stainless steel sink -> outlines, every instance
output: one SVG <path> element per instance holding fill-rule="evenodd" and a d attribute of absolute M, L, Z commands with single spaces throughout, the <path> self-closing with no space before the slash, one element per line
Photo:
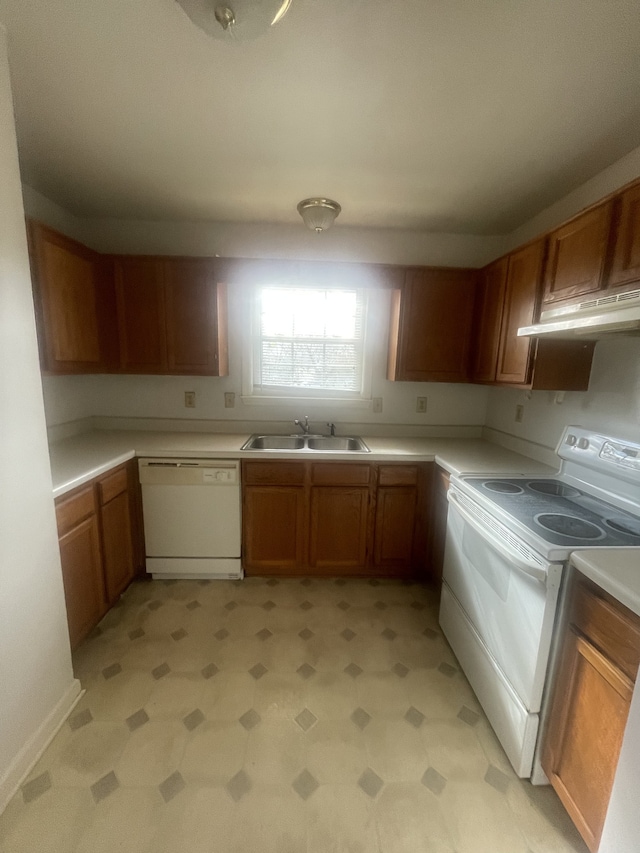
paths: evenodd
<path fill-rule="evenodd" d="M 247 440 L 240 450 L 273 451 L 278 450 L 289 451 L 336 452 L 359 453 L 366 453 L 371 451 L 360 437 L 301 435 L 253 435 Z"/>
<path fill-rule="evenodd" d="M 242 446 L 241 450 L 299 450 L 304 449 L 305 445 L 304 436 L 289 436 L 267 435 L 254 435 Z"/>
<path fill-rule="evenodd" d="M 353 452 L 370 452 L 368 447 L 359 437 L 326 436 L 319 438 L 307 438 L 307 446 L 309 450 L 338 452 L 342 451 Z"/>

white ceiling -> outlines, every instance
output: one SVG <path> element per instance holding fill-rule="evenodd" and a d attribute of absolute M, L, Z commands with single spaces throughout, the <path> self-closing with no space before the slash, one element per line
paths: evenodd
<path fill-rule="evenodd" d="M 295 0 L 285 19 L 259 40 L 232 46 L 205 36 L 172 0 L 0 0 L 0 18 L 8 32 L 23 180 L 78 215 L 177 220 L 297 222 L 296 202 L 309 195 L 327 195 L 343 204 L 340 224 L 473 233 L 506 233 L 640 144 L 640 18 L 638 0 Z"/>

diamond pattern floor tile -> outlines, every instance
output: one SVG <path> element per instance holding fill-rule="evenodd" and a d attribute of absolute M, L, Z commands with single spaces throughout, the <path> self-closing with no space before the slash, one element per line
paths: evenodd
<path fill-rule="evenodd" d="M 106 798 L 116 790 L 118 789 L 119 783 L 115 774 L 112 770 L 91 786 L 91 792 L 96 803 L 97 803 Z"/>
<path fill-rule="evenodd" d="M 383 780 L 370 768 L 367 768 L 358 780 L 358 785 L 367 795 L 373 799 L 377 796 L 384 784 Z"/>
<path fill-rule="evenodd" d="M 292 786 L 296 793 L 304 800 L 309 799 L 319 786 L 318 782 L 306 768 L 300 774 L 293 782 Z"/>
<path fill-rule="evenodd" d="M 304 732 L 308 731 L 317 721 L 317 717 L 307 708 L 306 708 L 295 717 L 295 721 Z"/>
<path fill-rule="evenodd" d="M 182 776 L 179 771 L 175 771 L 159 785 L 159 790 L 166 804 L 173 799 L 185 788 L 186 784 Z"/>
<path fill-rule="evenodd" d="M 371 853 L 479 851 L 587 853 L 552 790 L 536 791 L 514 776 L 439 628 L 435 592 L 411 582 L 349 579 L 248 578 L 242 581 L 190 581 L 134 583 L 73 656 L 86 694 L 0 818 L 0 849 L 78 853 L 111 853 L 125 836 L 132 853 L 263 849 L 269 853 L 320 853 L 361 849 Z M 295 825 L 297 834 L 288 840 L 279 834 Z M 57 847 L 50 839 L 63 832 Z"/>
<path fill-rule="evenodd" d="M 52 784 L 50 773 L 47 771 L 22 786 L 22 793 L 24 802 L 29 803 L 36 799 L 50 789 Z"/>
<path fill-rule="evenodd" d="M 244 795 L 248 794 L 252 787 L 250 778 L 245 772 L 244 770 L 241 770 L 231 778 L 227 784 L 226 788 L 232 798 L 235 802 L 239 802 Z"/>
<path fill-rule="evenodd" d="M 438 797 L 441 794 L 446 785 L 446 780 L 434 767 L 428 767 L 421 780 L 422 784 Z"/>

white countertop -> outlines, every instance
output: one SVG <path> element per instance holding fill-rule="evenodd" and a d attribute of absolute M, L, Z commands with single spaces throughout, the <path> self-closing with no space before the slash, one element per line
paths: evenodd
<path fill-rule="evenodd" d="M 249 434 L 221 434 L 211 433 L 96 430 L 68 438 L 50 445 L 50 452 L 54 498 L 61 495 L 135 456 L 149 456 L 254 459 L 315 459 L 319 461 L 364 461 L 371 462 L 390 461 L 415 462 L 434 461 L 452 473 L 527 473 L 552 474 L 555 470 L 540 462 L 481 439 L 412 438 L 383 438 L 363 436 L 372 453 L 319 453 L 311 451 L 240 451 Z"/>
<path fill-rule="evenodd" d="M 640 549 L 633 548 L 608 549 L 604 548 L 579 551 L 574 552 L 571 557 L 571 563 L 583 574 L 635 613 L 640 617 Z"/>

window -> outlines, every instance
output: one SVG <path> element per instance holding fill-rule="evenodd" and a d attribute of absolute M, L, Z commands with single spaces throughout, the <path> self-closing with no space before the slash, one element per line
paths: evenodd
<path fill-rule="evenodd" d="M 363 290 L 334 287 L 304 287 L 269 285 L 257 289 L 255 293 L 250 388 L 244 389 L 253 395 L 362 399 L 364 392 L 364 349 L 367 292 Z"/>

